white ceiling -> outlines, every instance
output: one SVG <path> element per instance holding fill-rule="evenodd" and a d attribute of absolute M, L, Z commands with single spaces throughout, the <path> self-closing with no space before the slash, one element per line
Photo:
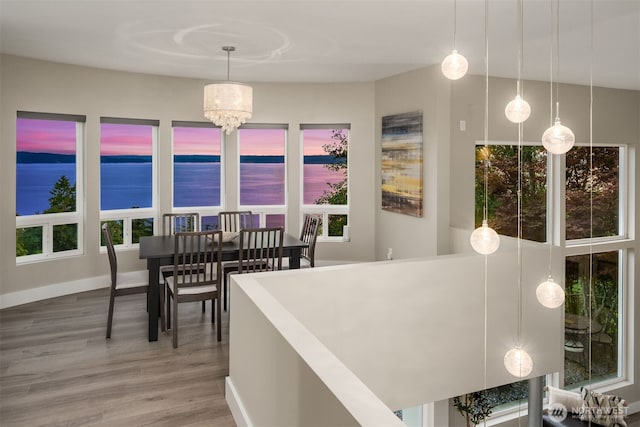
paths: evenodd
<path fill-rule="evenodd" d="M 225 81 L 227 72 L 226 55 L 220 47 L 233 44 L 238 50 L 231 55 L 231 80 L 251 82 L 350 82 L 371 81 L 440 62 L 453 48 L 453 0 L 371 1 L 292 0 L 288 1 L 142 0 L 0 0 L 0 49 L 2 53 L 109 69 Z M 593 85 L 640 90 L 640 0 L 560 0 L 560 81 L 588 85 L 593 64 Z M 548 81 L 550 77 L 551 43 L 556 37 L 551 28 L 552 0 L 524 0 L 523 78 Z M 518 53 L 517 0 L 489 0 L 489 75 L 516 78 Z M 458 0 L 456 46 L 470 61 L 470 73 L 485 75 L 485 0 Z M 591 7 L 593 3 L 593 49 L 591 45 Z"/>

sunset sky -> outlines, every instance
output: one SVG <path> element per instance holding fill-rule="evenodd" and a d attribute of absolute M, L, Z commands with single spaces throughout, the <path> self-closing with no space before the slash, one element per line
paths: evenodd
<path fill-rule="evenodd" d="M 64 154 L 74 154 L 75 150 L 76 123 L 67 121 L 26 119 L 18 118 L 17 123 L 17 136 L 16 147 L 18 151 Z M 138 125 L 108 124 L 104 123 L 100 127 L 101 138 L 100 151 L 102 155 L 152 155 L 152 137 L 151 126 Z M 174 154 L 190 154 L 220 155 L 220 128 L 210 128 L 184 127 L 174 129 Z M 282 129 L 240 129 L 240 155 L 283 155 L 286 131 Z M 309 129 L 304 131 L 304 155 L 325 155 L 321 145 L 331 141 L 331 129 Z"/>
<path fill-rule="evenodd" d="M 36 153 L 75 154 L 76 150 L 76 123 L 68 121 L 44 120 L 17 118 L 16 141 L 16 151 L 20 151 Z"/>

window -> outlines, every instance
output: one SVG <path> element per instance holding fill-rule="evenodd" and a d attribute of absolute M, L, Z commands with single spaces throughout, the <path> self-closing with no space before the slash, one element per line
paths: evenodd
<path fill-rule="evenodd" d="M 615 378 L 619 372 L 618 360 L 619 315 L 621 284 L 619 270 L 619 251 L 570 256 L 566 258 L 566 289 L 565 312 L 566 319 L 565 340 L 565 362 L 564 385 L 573 388 L 590 382 L 595 382 Z M 587 369 L 589 364 L 589 346 L 591 346 L 591 361 L 592 372 L 590 376 Z M 592 332 L 589 337 L 587 326 L 591 322 Z M 588 280 L 591 273 L 592 281 Z"/>
<path fill-rule="evenodd" d="M 17 262 L 24 262 L 82 253 L 82 160 L 83 132 L 84 116 L 25 112 L 19 111 L 17 115 L 16 130 L 16 252 Z"/>
<path fill-rule="evenodd" d="M 628 188 L 631 168 L 624 167 L 631 157 L 626 146 L 594 146 L 590 162 L 590 147 L 576 146 L 563 157 L 555 156 L 553 161 L 565 161 L 564 176 L 550 176 L 548 164 L 550 160 L 541 146 L 522 146 L 522 228 L 523 238 L 543 242 L 548 241 L 547 218 L 564 209 L 565 234 L 559 243 L 565 247 L 565 332 L 564 387 L 575 388 L 589 381 L 593 383 L 614 382 L 625 377 L 622 331 L 628 321 L 622 308 L 625 294 L 631 285 L 629 275 L 624 274 L 633 242 L 626 234 L 627 202 L 620 189 Z M 517 146 L 503 145 L 476 146 L 476 227 L 482 222 L 485 197 L 484 172 L 487 159 L 487 197 L 489 225 L 502 235 L 517 236 L 517 175 L 518 153 Z M 564 206 L 556 206 L 548 203 L 547 188 L 552 188 L 560 195 L 564 189 Z M 583 325 L 593 321 L 591 334 Z M 590 363 L 592 368 L 590 375 L 587 368 Z"/>
<path fill-rule="evenodd" d="M 284 226 L 287 200 L 286 195 L 287 188 L 286 181 L 286 164 L 285 160 L 287 129 L 287 125 L 256 125 L 243 125 L 239 130 L 239 180 L 239 192 L 240 210 L 250 210 L 259 215 L 260 226 Z"/>
<path fill-rule="evenodd" d="M 485 193 L 484 175 L 485 171 L 485 159 L 487 163 L 488 190 L 487 201 L 488 210 L 487 217 L 489 225 L 500 234 L 508 236 L 517 237 L 517 209 L 518 199 L 517 195 L 518 181 L 518 147 L 513 145 L 476 146 L 476 185 L 475 222 L 477 228 L 482 224 Z M 522 176 L 522 197 L 521 201 L 522 225 L 522 235 L 524 239 L 542 242 L 547 241 L 546 232 L 547 205 L 546 201 L 547 193 L 547 159 L 546 150 L 540 146 L 523 146 L 521 166 Z"/>
<path fill-rule="evenodd" d="M 620 190 L 627 187 L 630 177 L 624 168 L 629 158 L 626 146 L 603 146 L 591 147 L 580 146 L 572 149 L 566 156 L 566 243 L 567 247 L 565 293 L 565 358 L 564 387 L 574 388 L 589 382 L 615 382 L 625 377 L 626 360 L 623 351 L 622 331 L 626 323 L 625 313 L 622 309 L 631 278 L 624 274 L 628 259 L 629 251 L 635 243 L 626 236 L 627 201 Z M 591 331 L 585 328 L 585 324 L 591 323 Z"/>
<path fill-rule="evenodd" d="M 173 132 L 173 208 L 197 207 L 219 207 L 221 199 L 221 130 L 205 123 L 196 123 L 174 122 Z"/>
<path fill-rule="evenodd" d="M 221 206 L 223 183 L 221 144 L 222 135 L 220 127 L 214 127 L 211 123 L 189 122 L 177 122 L 173 123 L 173 209 L 177 212 L 197 211 L 201 214 L 202 229 L 215 229 L 217 224 L 217 214 Z"/>
<path fill-rule="evenodd" d="M 100 213 L 101 221 L 110 221 L 121 234 L 120 240 L 114 239 L 126 247 L 137 243 L 140 237 L 153 234 L 153 219 L 156 215 L 155 208 L 155 173 L 154 162 L 158 122 L 150 120 L 107 118 L 101 118 L 100 133 Z"/>
<path fill-rule="evenodd" d="M 594 147 L 591 166 L 589 160 L 589 147 L 576 147 L 567 153 L 566 158 L 566 240 L 589 238 L 591 234 L 590 220 L 591 216 L 591 207 L 593 207 L 593 237 L 619 236 L 620 232 L 619 223 L 621 210 L 619 192 L 619 169 L 620 147 Z M 593 191 L 590 190 L 589 182 L 593 182 Z"/>
<path fill-rule="evenodd" d="M 300 126 L 302 138 L 302 202 L 301 215 L 306 213 L 319 215 L 322 219 L 319 233 L 319 239 L 326 240 L 343 240 L 345 228 L 348 224 L 348 146 L 350 125 L 346 124 L 319 124 L 315 125 L 304 124 Z"/>

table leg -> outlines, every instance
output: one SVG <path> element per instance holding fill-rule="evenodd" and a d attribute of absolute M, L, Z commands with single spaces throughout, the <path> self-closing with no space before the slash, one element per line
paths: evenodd
<path fill-rule="evenodd" d="M 299 248 L 291 248 L 290 252 L 289 253 L 289 269 L 299 269 L 300 267 L 300 263 L 301 249 Z"/>
<path fill-rule="evenodd" d="M 159 304 L 159 272 L 160 262 L 156 259 L 148 259 L 147 266 L 149 275 L 148 306 L 148 338 L 149 342 L 158 340 L 158 326 Z"/>

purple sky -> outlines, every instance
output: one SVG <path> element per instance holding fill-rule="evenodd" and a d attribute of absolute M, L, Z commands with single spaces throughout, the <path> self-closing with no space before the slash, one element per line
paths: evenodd
<path fill-rule="evenodd" d="M 16 137 L 16 151 L 21 151 L 37 153 L 72 154 L 76 153 L 76 123 L 68 121 L 28 119 L 18 118 L 17 122 Z"/>
<path fill-rule="evenodd" d="M 61 154 L 75 154 L 76 123 L 67 121 L 26 119 L 18 118 L 17 123 L 17 151 L 38 152 Z M 101 124 L 101 155 L 152 155 L 152 139 L 151 126 L 112 124 Z M 199 154 L 216 155 L 220 154 L 220 145 L 221 131 L 216 128 L 174 128 L 175 154 Z M 285 129 L 240 129 L 240 155 L 284 155 Z M 310 129 L 304 131 L 304 155 L 326 154 L 321 145 L 331 141 L 331 129 Z"/>

